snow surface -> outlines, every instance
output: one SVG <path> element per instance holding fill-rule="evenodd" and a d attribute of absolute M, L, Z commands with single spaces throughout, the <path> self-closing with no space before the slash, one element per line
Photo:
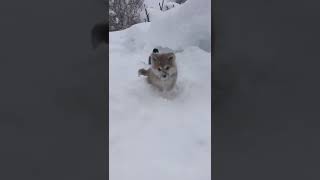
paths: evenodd
<path fill-rule="evenodd" d="M 159 3 L 162 4 L 162 0 L 144 0 L 144 3 L 149 7 L 155 8 L 159 9 Z M 164 6 L 170 3 L 173 3 L 169 0 L 164 0 Z"/>
<path fill-rule="evenodd" d="M 147 11 L 149 15 L 149 20 L 152 21 L 154 17 L 158 17 L 159 15 L 163 14 L 163 11 L 160 10 L 159 3 L 158 5 L 159 2 L 155 0 L 148 0 L 150 1 L 145 0 L 145 4 L 147 9 Z M 169 0 L 165 0 L 163 5 L 165 10 L 164 11 L 167 11 L 172 9 L 173 8 L 180 6 L 180 4 L 173 2 L 167 1 Z M 143 22 L 147 19 L 144 8 L 140 13 L 140 20 Z M 170 7 L 168 8 L 170 9 L 166 10 L 166 6 Z M 162 1 L 161 2 L 162 4 Z"/>
<path fill-rule="evenodd" d="M 210 52 L 211 48 L 211 1 L 207 0 L 189 0 L 182 4 L 169 10 L 163 12 L 155 8 L 153 9 L 149 9 L 150 18 L 152 23 L 151 23 L 149 31 L 144 39 L 151 46 L 161 46 L 170 47 L 174 49 L 180 49 L 187 46 L 197 46 L 206 51 Z"/>
<path fill-rule="evenodd" d="M 152 23 L 141 23 L 122 31 L 110 32 L 109 37 L 109 154 L 109 180 L 211 180 L 211 53 L 205 50 L 200 42 L 206 38 L 210 41 L 210 19 L 210 0 L 189 0 L 177 8 L 161 13 Z M 147 61 L 152 49 L 159 46 L 164 47 L 173 51 L 178 51 L 176 54 L 178 70 L 177 86 L 171 94 L 167 96 L 157 91 L 147 84 L 144 77 L 138 75 L 138 68 L 148 68 Z M 181 26 L 191 28 L 183 31 Z"/>

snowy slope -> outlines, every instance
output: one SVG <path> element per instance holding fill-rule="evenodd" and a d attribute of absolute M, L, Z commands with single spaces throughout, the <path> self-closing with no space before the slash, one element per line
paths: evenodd
<path fill-rule="evenodd" d="M 161 5 L 162 1 L 163 0 L 144 0 L 144 4 L 145 4 L 149 7 L 155 8 L 159 9 L 159 2 Z M 164 0 L 164 6 L 167 5 L 169 6 L 173 4 L 176 5 L 180 5 L 176 3 L 171 1 L 172 0 Z"/>
<path fill-rule="evenodd" d="M 204 37 L 196 34 L 200 32 L 206 32 L 205 36 L 210 35 L 210 30 L 204 25 L 199 27 L 204 29 L 196 29 L 183 33 L 171 32 L 177 36 L 171 36 L 170 32 L 163 32 L 159 29 L 160 34 L 151 41 L 147 38 L 154 34 L 153 29 L 157 24 L 170 18 L 179 18 L 169 16 L 167 11 L 154 22 L 135 25 L 126 30 L 110 33 L 109 59 L 109 149 L 109 173 L 110 180 L 207 180 L 211 179 L 211 79 L 211 53 L 202 49 L 198 42 Z M 169 98 L 154 90 L 145 82 L 145 78 L 136 74 L 139 68 L 148 68 L 147 59 L 153 47 L 157 45 L 167 47 L 173 50 L 183 50 L 176 53 L 179 76 L 176 88 Z M 193 40 L 177 43 L 172 39 L 171 43 L 165 39 L 167 35 L 178 41 L 195 32 Z M 184 11 L 186 15 L 194 13 L 186 2 L 178 8 L 177 13 Z M 207 3 L 209 0 L 189 0 L 190 2 Z M 200 23 L 189 21 L 189 27 L 194 23 Z M 201 13 L 196 16 L 202 17 Z M 167 42 L 161 44 L 162 40 Z M 169 26 L 173 21 L 169 21 Z"/>

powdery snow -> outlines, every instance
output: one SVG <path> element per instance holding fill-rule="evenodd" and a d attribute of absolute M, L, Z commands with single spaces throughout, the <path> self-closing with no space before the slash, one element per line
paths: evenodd
<path fill-rule="evenodd" d="M 148 42 L 156 23 L 170 19 L 166 10 L 157 20 L 150 23 L 143 23 L 135 25 L 125 30 L 110 33 L 109 56 L 109 162 L 109 180 L 207 180 L 211 179 L 211 54 L 195 43 L 208 34 L 189 37 L 194 40 L 187 39 L 180 41 L 186 38 L 186 34 L 168 31 L 164 28 L 157 30 L 162 33 Z M 157 46 L 162 46 L 181 51 L 176 53 L 178 72 L 178 78 L 177 85 L 170 97 L 165 96 L 148 85 L 143 76 L 138 77 L 138 68 L 148 68 L 147 60 L 152 49 Z M 201 2 L 196 0 L 189 0 L 178 8 L 176 19 L 184 13 L 178 11 L 186 11 L 191 8 L 187 3 Z M 209 32 L 201 24 L 198 29 L 190 30 L 187 34 Z M 200 22 L 189 21 L 189 27 Z M 177 26 L 186 23 L 191 19 L 185 19 L 184 22 L 180 22 Z M 169 21 L 167 25 L 172 25 L 173 21 Z M 201 0 L 203 4 L 209 0 Z M 168 42 L 166 37 L 172 38 Z M 161 44 L 162 40 L 167 43 Z M 190 9 L 189 13 L 193 13 Z"/>
<path fill-rule="evenodd" d="M 159 3 L 162 4 L 162 0 L 144 0 L 144 2 L 148 7 L 160 9 L 159 4 Z M 177 5 L 175 4 L 179 5 L 179 4 L 172 2 L 170 1 L 172 0 L 164 0 L 164 6 L 166 5 L 170 5 L 174 4 Z"/>
<path fill-rule="evenodd" d="M 211 14 L 210 10 L 211 6 L 211 1 L 207 0 L 188 0 L 183 4 L 177 7 L 171 9 L 167 11 L 162 12 L 162 16 L 157 13 L 152 17 L 152 22 L 144 40 L 151 46 L 163 46 L 168 47 L 174 49 L 180 49 L 184 47 L 191 46 L 197 46 L 209 52 L 211 48 Z"/>

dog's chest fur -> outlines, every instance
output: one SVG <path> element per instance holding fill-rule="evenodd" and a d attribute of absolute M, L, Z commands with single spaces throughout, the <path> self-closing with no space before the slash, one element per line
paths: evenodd
<path fill-rule="evenodd" d="M 167 91 L 171 90 L 174 86 L 176 82 L 177 78 L 177 72 L 175 72 L 172 74 L 170 74 L 169 78 L 165 80 L 161 80 L 158 76 L 153 73 L 151 69 L 149 69 L 149 75 L 147 79 L 148 83 L 149 83 L 155 86 L 161 90 L 162 91 Z"/>

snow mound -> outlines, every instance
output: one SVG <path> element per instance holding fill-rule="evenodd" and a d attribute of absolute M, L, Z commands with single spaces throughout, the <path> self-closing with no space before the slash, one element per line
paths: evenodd
<path fill-rule="evenodd" d="M 189 0 L 181 5 L 164 12 L 153 12 L 151 24 L 148 32 L 145 34 L 148 41 L 147 43 L 150 47 L 158 45 L 168 47 L 174 49 L 182 49 L 189 46 L 196 46 L 208 52 L 212 51 L 211 50 L 211 1 L 207 0 Z"/>

